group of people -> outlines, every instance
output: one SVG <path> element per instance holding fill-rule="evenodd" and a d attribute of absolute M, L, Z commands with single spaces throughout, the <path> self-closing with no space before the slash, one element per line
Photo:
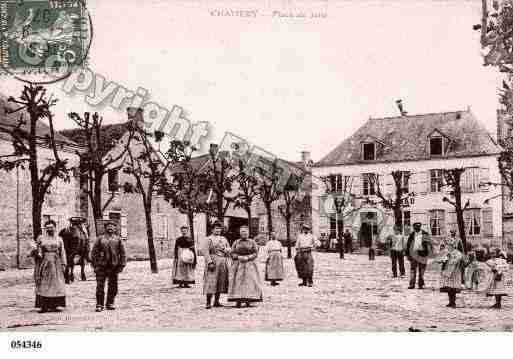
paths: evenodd
<path fill-rule="evenodd" d="M 62 307 L 66 307 L 65 282 L 64 274 L 68 260 L 63 240 L 56 232 L 56 224 L 54 220 L 49 220 L 44 223 L 44 233 L 40 235 L 32 245 L 28 254 L 34 258 L 35 302 L 35 306 L 41 314 L 49 311 L 56 312 L 60 311 Z M 93 246 L 90 258 L 96 277 L 96 311 L 102 311 L 105 307 L 109 310 L 115 310 L 114 302 L 118 289 L 118 274 L 123 271 L 126 264 L 126 254 L 123 242 L 116 232 L 116 223 L 108 220 L 105 224 L 105 234 L 98 237 Z M 107 282 L 107 295 L 105 299 L 105 286 Z"/>
<path fill-rule="evenodd" d="M 449 301 L 446 307 L 456 308 L 456 295 L 464 289 L 478 289 L 479 284 L 488 278 L 484 291 L 487 296 L 495 297 L 495 303 L 491 308 L 500 309 L 502 297 L 507 296 L 504 281 L 504 275 L 508 270 L 509 266 L 506 260 L 506 254 L 498 248 L 489 259 L 485 260 L 484 251 L 471 251 L 466 255 L 461 240 L 456 235 L 456 231 L 451 230 L 448 238 L 442 242 L 436 261 L 441 264 L 440 285 L 440 292 L 447 293 Z M 428 233 L 421 229 L 421 223 L 414 223 L 412 232 L 407 239 L 402 235 L 400 227 L 396 226 L 393 233 L 387 239 L 387 243 L 390 253 L 392 268 L 392 274 L 394 278 L 398 277 L 397 266 L 401 277 L 405 277 L 404 256 L 410 263 L 410 279 L 408 289 L 414 289 L 417 283 L 419 290 L 425 286 L 424 275 L 429 257 L 433 252 L 431 240 Z"/>
<path fill-rule="evenodd" d="M 207 243 L 203 254 L 205 261 L 203 292 L 206 297 L 206 309 L 223 307 L 220 301 L 221 294 L 228 294 L 227 302 L 234 302 L 238 309 L 243 305 L 250 307 L 251 303 L 262 302 L 263 298 L 261 279 L 256 260 L 258 256 L 259 250 L 257 243 L 249 237 L 249 229 L 246 225 L 239 228 L 240 237 L 230 246 L 226 238 L 222 235 L 223 225 L 217 221 L 213 226 L 212 234 L 207 237 Z M 187 226 L 183 226 L 181 230 L 183 235 L 176 240 L 172 275 L 173 283 L 181 287 L 187 287 L 195 283 L 194 273 L 197 262 L 197 256 L 193 240 L 189 235 Z M 302 281 L 299 286 L 313 286 L 313 263 L 312 250 L 319 244 L 309 232 L 310 228 L 304 224 L 296 242 L 296 253 L 295 262 L 298 275 Z M 277 286 L 284 277 L 283 255 L 281 243 L 272 232 L 263 250 L 266 256 L 264 279 L 269 282 L 271 286 Z M 184 251 L 190 251 L 191 255 L 185 255 Z"/>

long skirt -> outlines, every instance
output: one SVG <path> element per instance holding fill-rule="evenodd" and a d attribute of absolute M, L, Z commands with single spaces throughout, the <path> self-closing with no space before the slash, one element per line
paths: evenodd
<path fill-rule="evenodd" d="M 181 257 L 183 248 L 178 248 L 178 257 L 174 259 L 172 274 L 173 284 L 195 284 L 195 269 L 193 264 L 184 263 Z"/>
<path fill-rule="evenodd" d="M 230 276 L 228 296 L 228 301 L 260 302 L 263 300 L 263 292 L 257 265 L 255 261 L 245 262 L 241 262 L 235 259 L 230 270 Z"/>
<path fill-rule="evenodd" d="M 283 258 L 280 250 L 269 254 L 269 257 L 266 262 L 265 273 L 265 281 L 282 281 L 284 277 Z"/>
<path fill-rule="evenodd" d="M 298 251 L 294 259 L 297 273 L 300 279 L 308 279 L 313 277 L 314 260 L 311 251 Z"/>
<path fill-rule="evenodd" d="M 46 252 L 44 257 L 37 267 L 37 272 L 35 273 L 36 295 L 36 301 L 35 306 L 39 308 L 48 307 L 66 306 L 65 299 L 65 291 L 64 276 L 61 258 L 54 252 Z"/>
<path fill-rule="evenodd" d="M 500 280 L 498 279 L 497 274 L 493 274 L 490 281 L 489 285 L 486 291 L 486 295 L 489 296 L 506 296 L 508 295 L 504 284 L 504 278 L 505 274 L 503 273 Z"/>
<path fill-rule="evenodd" d="M 227 258 L 219 256 L 213 255 L 212 254 L 212 258 L 216 264 L 214 271 L 209 271 L 207 266 L 205 263 L 203 294 L 228 293 L 229 273 L 228 269 Z"/>

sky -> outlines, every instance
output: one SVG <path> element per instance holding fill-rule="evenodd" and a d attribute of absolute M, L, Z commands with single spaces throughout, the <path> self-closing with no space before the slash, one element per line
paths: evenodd
<path fill-rule="evenodd" d="M 89 58 L 90 70 L 132 91 L 141 86 L 149 91 L 148 99 L 170 110 L 175 105 L 182 107 L 192 122 L 208 121 L 211 125 L 207 142 L 219 142 L 227 130 L 285 159 L 300 160 L 300 151 L 310 151 L 313 160 L 318 161 L 362 125 L 370 117 L 398 116 L 395 100 L 400 98 L 409 114 L 462 110 L 469 107 L 494 135 L 499 77 L 494 68 L 484 67 L 479 45 L 479 33 L 471 29 L 480 19 L 480 1 L 455 0 L 451 1 L 384 0 L 380 1 L 320 0 L 241 0 L 237 1 L 195 0 L 88 0 L 94 32 Z M 126 111 L 115 111 L 108 107 L 94 107 L 84 102 L 85 92 L 76 91 L 72 96 L 62 90 L 62 83 L 57 83 L 49 88 L 60 103 L 54 108 L 58 129 L 74 127 L 65 114 L 69 112 L 100 111 L 106 124 L 126 121 Z M 0 76 L 0 93 L 16 95 L 23 86 L 18 80 Z M 295 15 L 301 11 L 307 18 L 293 18 L 282 16 L 292 11 Z M 257 17 L 232 16 L 242 10 Z M 326 17 L 310 18 L 311 13 L 322 13 Z"/>

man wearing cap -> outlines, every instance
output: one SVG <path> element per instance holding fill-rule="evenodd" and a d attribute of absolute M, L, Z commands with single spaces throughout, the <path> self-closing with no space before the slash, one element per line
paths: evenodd
<path fill-rule="evenodd" d="M 423 290 L 424 284 L 424 274 L 427 263 L 427 259 L 430 249 L 430 241 L 429 234 L 421 229 L 421 222 L 417 222 L 413 224 L 413 232 L 409 235 L 406 246 L 406 256 L 410 263 L 410 283 L 408 289 L 414 289 L 416 280 L 417 272 L 418 270 L 418 288 Z"/>
<path fill-rule="evenodd" d="M 85 219 L 81 217 L 71 217 L 69 219 L 70 225 L 60 231 L 58 235 L 62 238 L 67 258 L 67 265 L 65 273 L 65 279 L 66 283 L 73 282 L 74 278 L 73 268 L 74 264 L 75 256 L 79 256 L 81 271 L 81 278 L 84 282 L 86 279 L 84 268 L 86 260 L 90 261 L 89 255 L 90 247 L 88 230 L 84 224 Z"/>
<path fill-rule="evenodd" d="M 312 251 L 315 247 L 320 245 L 319 241 L 315 240 L 312 234 L 309 233 L 310 229 L 309 225 L 303 224 L 301 233 L 298 237 L 296 243 L 296 255 L 294 259 L 297 272 L 299 278 L 303 280 L 298 286 L 313 286 L 313 280 L 314 260 L 312 255 Z"/>
<path fill-rule="evenodd" d="M 123 271 L 126 264 L 126 254 L 124 245 L 121 239 L 116 232 L 116 223 L 113 221 L 107 221 L 105 224 L 105 234 L 98 237 L 93 246 L 91 254 L 91 262 L 95 271 L 97 284 L 96 293 L 96 312 L 102 312 L 105 302 L 105 283 L 107 280 L 108 284 L 106 307 L 109 310 L 115 310 L 114 302 L 118 289 L 118 274 Z"/>

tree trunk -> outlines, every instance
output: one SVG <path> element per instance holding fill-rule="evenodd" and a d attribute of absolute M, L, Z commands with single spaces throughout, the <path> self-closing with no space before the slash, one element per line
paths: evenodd
<path fill-rule="evenodd" d="M 151 209 L 151 205 L 146 204 L 145 207 L 146 227 L 148 244 L 148 248 L 150 261 L 150 265 L 152 273 L 158 273 L 158 268 L 155 249 L 154 242 L 154 238 L 152 222 Z"/>
<path fill-rule="evenodd" d="M 457 203 L 456 210 L 456 217 L 457 221 L 458 229 L 463 246 L 463 250 L 466 255 L 467 249 L 467 243 L 466 239 L 465 226 L 462 207 L 461 206 L 461 197 L 460 199 L 460 203 Z"/>
<path fill-rule="evenodd" d="M 273 232 L 272 213 L 271 205 L 270 203 L 268 204 L 266 203 L 265 205 L 267 217 L 268 224 L 267 222 L 268 233 L 269 235 Z"/>
<path fill-rule="evenodd" d="M 194 224 L 194 213 L 192 212 L 188 212 L 187 215 L 188 220 L 189 224 L 190 234 L 193 241 L 195 241 Z"/>
<path fill-rule="evenodd" d="M 287 216 L 285 217 L 286 225 L 287 245 L 287 258 L 292 258 L 291 247 L 291 227 L 291 216 Z"/>
<path fill-rule="evenodd" d="M 403 230 L 404 230 L 402 227 L 402 213 L 401 208 L 396 206 L 396 207 L 393 208 L 394 222 L 395 226 L 397 226 Z"/>
<path fill-rule="evenodd" d="M 33 234 L 34 239 L 38 239 L 36 238 L 41 234 L 42 226 L 42 206 L 43 202 L 44 201 L 37 198 L 32 200 L 33 206 L 32 210 L 33 232 L 34 236 Z"/>
<path fill-rule="evenodd" d="M 249 234 L 250 238 L 253 238 L 252 227 L 252 216 L 251 207 L 246 207 L 245 210 L 247 214 L 248 218 L 248 224 Z"/>
<path fill-rule="evenodd" d="M 102 206 L 102 190 L 101 186 L 102 178 L 96 172 L 93 185 L 93 193 L 94 201 L 92 201 L 92 206 L 94 221 L 95 226 L 96 236 L 99 236 L 100 232 L 98 226 L 98 220 L 103 219 Z"/>

